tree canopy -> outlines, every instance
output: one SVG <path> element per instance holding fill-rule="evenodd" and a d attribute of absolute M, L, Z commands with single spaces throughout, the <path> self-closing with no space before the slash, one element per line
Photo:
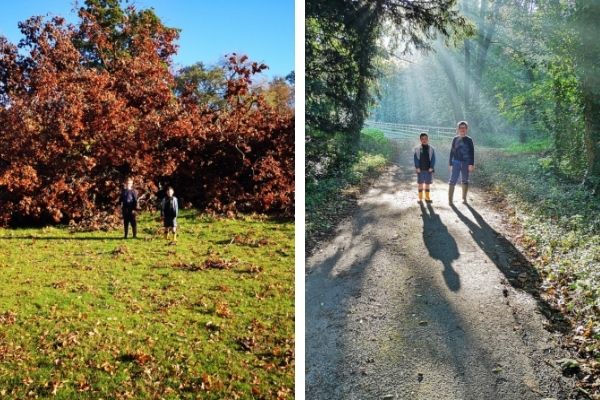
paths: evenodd
<path fill-rule="evenodd" d="M 474 35 L 468 36 L 451 47 L 437 41 L 431 54 L 414 56 L 409 62 L 386 63 L 384 74 L 378 82 L 381 88 L 380 103 L 373 108 L 372 118 L 390 122 L 416 123 L 452 126 L 458 120 L 466 118 L 481 139 L 498 143 L 516 136 L 522 143 L 534 139 L 547 139 L 550 143 L 547 160 L 558 174 L 584 181 L 595 193 L 599 190 L 600 128 L 599 100 L 600 82 L 600 48 L 597 39 L 600 29 L 596 22 L 600 16 L 600 5 L 593 1 L 564 2 L 535 0 L 510 0 L 480 1 L 464 0 L 460 2 L 461 10 L 473 23 L 476 28 Z"/>
<path fill-rule="evenodd" d="M 289 213 L 293 212 L 293 113 L 272 106 L 260 93 L 252 90 L 252 78 L 265 69 L 267 65 L 250 61 L 247 56 L 233 53 L 226 58 L 221 68 L 207 70 L 200 63 L 173 74 L 171 57 L 175 54 L 178 30 L 164 26 L 152 10 L 137 10 L 133 7 L 122 8 L 117 0 L 88 0 L 79 11 L 79 24 L 70 26 L 61 16 L 52 18 L 32 17 L 19 24 L 23 37 L 17 46 L 0 36 L 0 138 L 5 145 L 0 148 L 0 223 L 81 221 L 115 213 L 120 188 L 125 177 L 132 174 L 148 208 L 160 186 L 172 184 L 184 202 L 219 212 L 250 211 Z"/>
<path fill-rule="evenodd" d="M 356 139 L 374 99 L 373 89 L 380 61 L 392 57 L 395 52 L 405 53 L 413 49 L 428 49 L 430 41 L 439 35 L 448 38 L 457 33 L 468 31 L 469 25 L 456 7 L 456 0 L 431 1 L 419 0 L 409 2 L 392 0 L 369 1 L 365 0 L 337 0 L 331 1 L 309 0 L 306 4 L 306 119 L 308 126 L 330 132 L 343 131 Z"/>

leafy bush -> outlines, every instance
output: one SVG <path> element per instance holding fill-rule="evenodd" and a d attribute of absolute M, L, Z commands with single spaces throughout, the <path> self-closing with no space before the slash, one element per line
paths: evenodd
<path fill-rule="evenodd" d="M 386 166 L 393 156 L 393 147 L 380 130 L 366 129 L 362 131 L 358 148 L 351 147 L 346 136 L 340 133 L 331 135 L 315 130 L 307 129 L 306 158 L 306 235 L 310 247 L 314 234 L 327 232 L 335 223 L 338 215 L 351 201 L 341 194 L 348 187 L 359 184 L 368 178 L 376 176 Z"/>
<path fill-rule="evenodd" d="M 480 173 L 474 176 L 492 185 L 496 191 L 505 196 L 516 211 L 516 216 L 525 228 L 521 244 L 534 260 L 544 279 L 542 289 L 546 297 L 571 320 L 575 335 L 585 336 L 586 347 L 581 349 L 579 356 L 597 358 L 600 353 L 600 323 L 597 318 L 600 305 L 600 268 L 600 201 L 581 184 L 558 176 L 549 168 L 550 164 L 530 154 L 511 155 L 503 152 L 480 152 L 481 162 Z"/>
<path fill-rule="evenodd" d="M 549 150 L 551 146 L 551 142 L 549 138 L 543 138 L 541 139 L 534 139 L 529 141 L 525 143 L 512 143 L 506 147 L 507 151 L 514 154 L 523 153 L 541 153 L 545 152 Z"/>

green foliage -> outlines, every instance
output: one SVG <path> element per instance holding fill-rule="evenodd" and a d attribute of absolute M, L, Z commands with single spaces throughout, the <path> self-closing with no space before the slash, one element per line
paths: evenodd
<path fill-rule="evenodd" d="M 380 155 L 387 160 L 391 160 L 393 155 L 393 149 L 388 140 L 385 136 L 383 132 L 377 129 L 364 128 L 361 133 L 360 149 L 365 153 L 369 153 L 377 155 Z"/>
<path fill-rule="evenodd" d="M 139 35 L 154 35 L 157 53 L 166 64 L 170 56 L 176 52 L 176 48 L 170 41 L 166 41 L 159 36 L 160 31 L 165 31 L 170 37 L 178 38 L 180 30 L 175 28 L 166 27 L 152 9 L 142 9 L 138 11 L 135 7 L 126 5 L 127 0 L 85 0 L 83 6 L 79 8 L 79 15 L 82 21 L 74 39 L 74 45 L 80 50 L 87 65 L 103 69 L 112 69 L 111 64 L 121 58 L 133 57 L 137 55 L 136 42 L 133 38 Z M 99 36 L 103 46 L 98 46 L 86 36 L 91 26 L 96 23 L 99 25 L 103 32 Z"/>
<path fill-rule="evenodd" d="M 579 183 L 559 178 L 552 171 L 547 159 L 540 159 L 534 154 L 495 152 L 479 152 L 483 161 L 476 177 L 492 185 L 498 196 L 506 197 L 510 205 L 516 212 L 516 218 L 525 226 L 520 244 L 531 257 L 544 278 L 542 289 L 546 298 L 570 318 L 576 335 L 590 338 L 600 330 L 600 322 L 597 318 L 598 300 L 600 296 L 600 276 L 598 272 L 600 265 L 600 200 Z M 579 357 L 597 359 L 600 348 L 600 337 L 596 334 L 593 341 L 589 340 L 586 346 L 579 349 Z"/>
<path fill-rule="evenodd" d="M 329 231 L 337 220 L 338 215 L 342 212 L 352 203 L 352 199 L 347 192 L 352 192 L 354 187 L 378 175 L 389 162 L 393 156 L 394 151 L 390 142 L 384 137 L 382 132 L 375 129 L 364 129 L 357 150 L 347 147 L 347 135 L 339 134 L 332 136 L 316 130 L 310 130 L 306 148 L 307 160 L 305 205 L 306 203 L 306 235 L 309 246 L 313 243 L 315 236 Z M 329 154 L 331 158 L 318 156 L 322 154 Z"/>
<path fill-rule="evenodd" d="M 314 128 L 328 132 L 344 132 L 353 136 L 356 141 L 373 99 L 373 89 L 378 72 L 378 66 L 380 58 L 387 58 L 399 47 L 399 39 L 403 42 L 401 51 L 407 52 L 410 48 L 429 49 L 429 42 L 439 35 L 447 38 L 467 28 L 466 19 L 458 14 L 455 0 L 444 0 L 433 3 L 423 0 L 416 0 L 407 4 L 386 0 L 380 2 L 344 0 L 323 1 L 319 0 L 308 0 L 306 6 L 306 123 Z M 390 48 L 382 48 L 380 40 L 384 34 L 389 38 L 395 37 Z"/>
<path fill-rule="evenodd" d="M 185 67 L 178 71 L 176 78 L 176 92 L 182 94 L 187 92 L 200 106 L 207 107 L 213 110 L 223 109 L 228 104 L 225 96 L 227 89 L 226 66 L 220 66 L 206 67 L 201 61 L 193 65 Z"/>
<path fill-rule="evenodd" d="M 547 151 L 551 148 L 551 142 L 549 138 L 544 138 L 540 139 L 534 139 L 525 143 L 514 142 L 506 147 L 506 151 L 513 154 L 527 153 L 538 154 L 543 153 Z"/>
<path fill-rule="evenodd" d="M 0 268 L 2 272 L 2 291 L 0 295 L 0 346 L 2 357 L 0 365 L 0 398 L 52 397 L 62 399 L 97 398 L 166 399 L 291 398 L 294 384 L 294 227 L 292 222 L 280 222 L 257 216 L 234 219 L 217 219 L 185 210 L 179 218 L 180 232 L 177 246 L 168 246 L 159 231 L 159 224 L 150 214 L 141 214 L 139 240 L 122 241 L 120 232 L 69 233 L 63 226 L 38 229 L 0 229 Z"/>
<path fill-rule="evenodd" d="M 458 119 L 467 119 L 479 142 L 487 145 L 509 147 L 516 140 L 523 144 L 533 140 L 536 147 L 539 141 L 549 141 L 547 155 L 554 173 L 585 182 L 597 194 L 600 187 L 600 100 L 600 69 L 598 65 L 600 46 L 597 39 L 600 26 L 596 23 L 600 15 L 600 3 L 590 0 L 572 3 L 560 1 L 544 2 L 515 2 L 462 0 L 462 11 L 477 25 L 478 35 L 465 38 L 464 43 L 449 48 L 438 43 L 434 47 L 436 53 L 412 57 L 408 62 L 391 64 L 377 82 L 383 96 L 371 115 L 378 120 L 411 124 L 452 126 Z M 516 146 L 508 151 L 538 151 Z"/>

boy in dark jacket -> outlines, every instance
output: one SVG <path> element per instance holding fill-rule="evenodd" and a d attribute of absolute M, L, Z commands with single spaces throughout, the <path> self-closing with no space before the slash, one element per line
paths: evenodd
<path fill-rule="evenodd" d="M 468 125 L 466 121 L 462 121 L 457 124 L 457 135 L 453 139 L 450 153 L 449 166 L 451 170 L 451 176 L 449 182 L 449 204 L 453 202 L 454 189 L 460 174 L 462 185 L 462 194 L 463 202 L 467 203 L 467 196 L 469 180 L 469 173 L 474 170 L 474 147 L 473 140 L 467 135 Z"/>
<path fill-rule="evenodd" d="M 428 203 L 432 202 L 430 195 L 430 186 L 432 182 L 432 175 L 434 171 L 435 161 L 435 151 L 433 147 L 428 144 L 428 135 L 425 133 L 421 133 L 420 136 L 421 145 L 414 148 L 414 163 L 417 175 L 418 193 L 418 200 L 420 203 L 423 199 L 423 191 L 425 191 L 425 199 Z"/>
<path fill-rule="evenodd" d="M 176 197 L 174 197 L 174 192 L 173 188 L 169 186 L 166 192 L 166 196 L 162 199 L 160 208 L 161 218 L 163 219 L 165 231 L 165 239 L 169 240 L 169 233 L 172 232 L 173 234 L 173 243 L 175 243 L 177 239 L 177 235 L 176 231 L 177 225 L 176 218 L 178 214 L 178 202 Z"/>
<path fill-rule="evenodd" d="M 131 225 L 133 234 L 133 238 L 137 238 L 137 233 L 136 212 L 138 205 L 138 199 L 137 194 L 135 190 L 133 190 L 133 180 L 130 176 L 126 181 L 125 187 L 122 192 L 120 197 L 120 201 L 122 208 L 122 213 L 124 224 L 124 238 L 127 239 L 128 237 L 128 230 L 130 223 Z"/>

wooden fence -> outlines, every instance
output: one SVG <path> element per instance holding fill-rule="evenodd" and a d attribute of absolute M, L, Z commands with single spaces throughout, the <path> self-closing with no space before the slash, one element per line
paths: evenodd
<path fill-rule="evenodd" d="M 370 120 L 366 120 L 364 126 L 367 128 L 374 128 L 382 131 L 387 138 L 394 139 L 411 139 L 418 140 L 419 134 L 423 132 L 427 133 L 431 139 L 452 139 L 456 134 L 456 127 L 443 127 L 435 126 L 417 125 L 381 122 Z"/>

